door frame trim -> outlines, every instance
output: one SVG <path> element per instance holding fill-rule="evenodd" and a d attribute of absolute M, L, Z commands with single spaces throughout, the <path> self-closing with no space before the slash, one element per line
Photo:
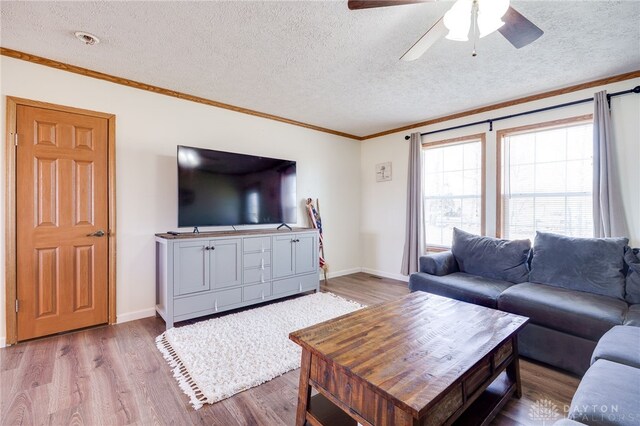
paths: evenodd
<path fill-rule="evenodd" d="M 116 218 L 115 131 L 116 115 L 15 97 L 6 96 L 6 115 L 5 172 L 5 255 L 6 345 L 17 343 L 17 314 L 15 310 L 15 302 L 17 294 L 17 242 L 16 228 L 17 224 L 16 207 L 16 149 L 15 142 L 17 121 L 17 109 L 18 105 L 41 108 L 107 119 L 108 125 L 107 142 L 108 230 L 107 234 L 108 254 L 108 272 L 107 283 L 108 305 L 108 324 L 116 324 Z"/>

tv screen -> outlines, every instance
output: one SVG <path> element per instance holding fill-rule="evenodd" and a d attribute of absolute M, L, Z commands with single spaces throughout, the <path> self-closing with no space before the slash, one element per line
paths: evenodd
<path fill-rule="evenodd" d="M 293 223 L 297 222 L 296 189 L 296 162 L 292 161 L 183 146 L 178 146 L 177 153 L 178 175 L 178 226 L 182 227 Z"/>

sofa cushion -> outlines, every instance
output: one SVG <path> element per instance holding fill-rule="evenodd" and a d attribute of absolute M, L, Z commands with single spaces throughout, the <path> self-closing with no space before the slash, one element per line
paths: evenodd
<path fill-rule="evenodd" d="M 624 258 L 628 269 L 626 278 L 625 293 L 625 298 L 629 303 L 640 304 L 640 249 L 633 249 L 629 247 L 626 247 Z"/>
<path fill-rule="evenodd" d="M 451 251 L 443 251 L 445 252 L 433 253 L 420 257 L 419 261 L 420 271 L 428 274 L 441 276 L 460 271 L 454 256 Z"/>
<path fill-rule="evenodd" d="M 488 307 L 494 308 L 498 307 L 496 301 L 501 292 L 515 284 L 509 282 L 491 279 L 465 273 L 458 272 L 443 276 L 436 276 L 423 273 L 415 273 L 411 275 L 409 282 L 409 288 L 413 291 L 418 290 Z"/>
<path fill-rule="evenodd" d="M 452 251 L 455 257 L 461 272 L 477 275 L 487 278 L 515 283 L 526 282 L 528 278 L 528 259 L 532 243 L 528 240 L 504 240 L 476 235 L 454 228 L 453 235 Z"/>
<path fill-rule="evenodd" d="M 636 368 L 640 368 L 640 327 L 619 326 L 615 326 L 605 334 L 599 341 L 592 355 L 591 362 L 593 364 L 599 359 L 603 359 L 631 366 Z"/>
<path fill-rule="evenodd" d="M 540 284 L 532 283 L 521 283 L 513 286 L 505 290 L 498 298 L 498 309 L 529 317 L 530 322 L 577 336 L 596 341 L 613 326 L 622 324 L 628 305 L 622 300 L 589 293 Z"/>
<path fill-rule="evenodd" d="M 638 425 L 640 418 L 640 373 L 639 369 L 605 360 L 598 360 L 591 366 L 582 379 L 573 397 L 568 416 L 571 419 L 591 425 L 615 425 L 619 426 L 630 425 Z"/>
<path fill-rule="evenodd" d="M 537 232 L 535 240 L 529 281 L 559 287 L 623 299 L 625 290 L 624 259 L 625 247 L 628 242 L 628 238 L 577 238 L 548 233 Z"/>
<path fill-rule="evenodd" d="M 640 304 L 635 304 L 630 306 L 626 314 L 625 319 L 623 324 L 627 326 L 631 326 L 640 327 Z"/>
<path fill-rule="evenodd" d="M 598 342 L 554 329 L 529 322 L 518 334 L 518 346 L 519 354 L 570 372 L 578 376 L 582 377 L 591 364 L 591 356 Z"/>

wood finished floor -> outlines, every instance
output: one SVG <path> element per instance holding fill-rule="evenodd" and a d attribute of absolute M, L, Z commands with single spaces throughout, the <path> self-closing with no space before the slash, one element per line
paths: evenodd
<path fill-rule="evenodd" d="M 299 370 L 295 370 L 264 384 L 195 411 L 179 388 L 168 366 L 155 346 L 154 340 L 164 329 L 164 322 L 157 318 L 148 318 L 113 326 L 108 326 L 55 336 L 0 349 L 0 421 L 1 425 L 80 424 L 92 425 L 141 424 L 263 425 L 294 425 Z M 494 425 L 541 425 L 542 421 L 532 421 L 528 412 L 537 401 L 546 400 L 556 404 L 561 413 L 565 404 L 569 404 L 579 380 L 565 373 L 523 360 L 521 367 L 524 394 L 522 399 L 510 401 L 494 421 Z M 409 292 L 405 283 L 360 273 L 333 279 L 321 289 L 369 305 L 395 299 Z"/>

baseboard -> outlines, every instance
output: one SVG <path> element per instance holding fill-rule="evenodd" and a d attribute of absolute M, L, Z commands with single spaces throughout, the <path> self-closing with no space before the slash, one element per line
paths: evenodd
<path fill-rule="evenodd" d="M 327 275 L 328 278 L 333 278 L 356 273 L 363 272 L 374 275 L 406 282 L 408 281 L 408 277 L 398 274 L 394 274 L 367 268 L 361 268 L 357 267 L 338 271 L 330 271 Z M 132 312 L 125 313 L 117 315 L 117 322 L 118 324 L 154 316 L 155 314 L 155 307 Z M 5 342 L 5 338 L 0 338 L 0 347 L 4 347 Z M 320 272 L 319 276 L 321 280 L 325 277 Z"/>
<path fill-rule="evenodd" d="M 153 308 L 149 308 L 137 311 L 120 314 L 117 314 L 117 319 L 116 323 L 118 324 L 136 320 L 153 316 L 155 315 L 155 307 Z"/>
<path fill-rule="evenodd" d="M 327 278 L 334 278 L 347 275 L 358 273 L 362 271 L 362 269 L 358 267 L 357 268 L 353 268 L 339 271 L 329 271 L 327 275 Z M 320 280 L 324 280 L 324 275 L 321 271 L 320 274 Z"/>
<path fill-rule="evenodd" d="M 405 276 L 401 274 L 390 273 L 382 271 L 375 270 L 362 267 L 361 271 L 365 273 L 382 277 L 387 278 L 393 279 L 405 282 L 408 282 L 409 278 L 408 276 Z"/>
<path fill-rule="evenodd" d="M 0 348 L 2 348 L 6 347 L 6 337 L 0 337 Z"/>

